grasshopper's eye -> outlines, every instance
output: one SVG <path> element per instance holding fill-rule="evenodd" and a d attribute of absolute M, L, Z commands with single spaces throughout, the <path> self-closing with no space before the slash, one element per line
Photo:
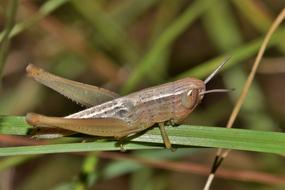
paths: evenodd
<path fill-rule="evenodd" d="M 200 101 L 199 96 L 199 90 L 197 89 L 194 89 L 190 90 L 185 94 L 182 97 L 182 105 L 189 109 L 191 109 L 195 108 L 195 107 L 199 102 Z"/>
<path fill-rule="evenodd" d="M 192 96 L 193 92 L 193 90 L 189 90 L 187 94 L 187 96 Z"/>

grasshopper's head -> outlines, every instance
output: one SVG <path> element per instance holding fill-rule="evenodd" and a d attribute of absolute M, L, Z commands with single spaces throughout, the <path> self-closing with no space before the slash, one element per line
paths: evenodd
<path fill-rule="evenodd" d="M 232 89 L 220 89 L 206 90 L 206 85 L 221 69 L 224 65 L 229 59 L 228 57 L 224 62 L 217 67 L 204 81 L 197 79 L 193 79 L 192 77 L 193 82 L 191 84 L 190 89 L 182 99 L 182 104 L 186 107 L 192 110 L 200 103 L 204 96 L 204 94 L 212 93 L 217 92 L 228 92 L 234 90 Z"/>
<path fill-rule="evenodd" d="M 198 79 L 192 78 L 188 78 L 187 81 L 187 88 L 189 89 L 182 97 L 182 102 L 183 106 L 184 106 L 188 109 L 192 110 L 200 103 L 203 98 L 204 95 L 200 93 L 202 93 L 205 92 L 206 88 L 204 81 Z"/>

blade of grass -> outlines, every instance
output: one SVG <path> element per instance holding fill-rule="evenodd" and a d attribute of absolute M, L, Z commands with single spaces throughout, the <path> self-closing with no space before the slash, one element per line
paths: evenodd
<path fill-rule="evenodd" d="M 231 2 L 234 4 L 234 5 L 248 21 L 253 26 L 261 33 L 265 33 L 270 26 L 270 25 L 273 21 L 273 17 L 268 6 L 263 2 L 258 2 L 253 0 L 243 1 L 239 1 L 235 0 Z M 283 44 L 281 40 L 277 47 L 280 51 L 285 52 L 285 47 L 284 42 Z"/>
<path fill-rule="evenodd" d="M 71 52 L 67 52 L 74 55 L 72 56 L 77 58 L 81 59 L 80 63 L 85 62 L 94 70 L 94 74 L 100 78 L 104 80 L 110 81 L 115 80 L 114 77 L 117 73 L 118 68 L 117 64 L 114 64 L 113 61 L 101 52 L 96 51 L 93 47 L 91 47 L 88 40 L 79 32 L 75 28 L 67 27 L 64 22 L 51 15 L 46 15 L 37 25 L 47 32 L 51 36 L 61 44 L 69 51 Z M 25 9 L 29 15 L 33 16 L 34 15 L 38 15 L 38 11 L 35 4 L 30 2 L 25 4 Z"/>
<path fill-rule="evenodd" d="M 246 0 L 233 0 L 235 1 L 231 1 L 234 5 L 240 12 L 244 18 L 246 18 L 247 21 L 261 33 L 265 33 L 270 26 L 270 25 L 273 21 L 273 17 L 268 6 L 263 2 L 262 1 Z M 284 53 L 285 51 L 285 46 L 284 44 L 281 40 L 279 44 L 277 44 L 278 49 Z"/>
<path fill-rule="evenodd" d="M 171 0 L 167 0 L 162 3 L 160 3 L 156 14 L 154 18 L 153 28 L 150 35 L 148 42 L 148 47 L 153 47 L 160 35 L 175 18 L 179 13 L 179 12 L 183 6 L 183 2 L 180 0 L 173 1 Z M 169 62 L 171 53 L 171 46 L 168 46 L 157 56 L 155 65 L 153 65 L 152 70 L 154 70 L 157 72 L 148 72 L 145 77 L 152 83 L 159 83 L 164 82 L 167 76 L 167 71 L 168 65 L 167 63 Z"/>
<path fill-rule="evenodd" d="M 187 8 L 181 16 L 180 16 L 167 28 L 165 30 L 146 54 L 143 59 L 139 62 L 137 67 L 133 71 L 128 80 L 126 84 L 123 86 L 122 91 L 125 94 L 133 90 L 146 74 L 147 73 L 152 71 L 154 66 L 157 62 L 157 60 L 162 52 L 173 43 L 175 39 L 185 31 L 203 12 L 207 10 L 207 8 L 211 6 L 216 1 L 211 1 L 199 0 L 201 1 L 196 1 Z"/>
<path fill-rule="evenodd" d="M 223 71 L 233 66 L 234 65 L 239 63 L 249 58 L 257 52 L 263 40 L 263 37 L 262 37 L 255 40 L 253 41 L 248 43 L 228 52 L 223 55 L 221 55 L 203 63 L 195 67 L 190 70 L 184 72 L 176 77 L 177 78 L 182 78 L 191 76 L 192 77 L 203 78 L 205 77 L 215 69 L 224 59 L 226 57 L 229 55 L 231 56 L 231 61 L 226 64 L 223 68 Z M 275 32 L 272 37 L 267 47 L 271 47 L 277 45 L 281 40 L 282 42 L 285 35 L 285 28 L 281 28 Z"/>
<path fill-rule="evenodd" d="M 188 146 L 211 147 L 231 149 L 253 151 L 270 153 L 283 154 L 285 153 L 285 133 L 275 132 L 260 131 L 240 129 L 230 129 L 214 127 L 182 125 L 178 127 L 170 127 L 167 129 L 171 142 L 176 145 Z M 117 141 L 95 141 L 97 142 L 75 143 L 56 144 L 44 145 L 0 148 L 0 156 L 17 155 L 51 153 L 74 152 L 120 150 L 120 146 L 117 146 Z M 163 143 L 159 129 L 156 127 L 142 135 L 134 138 L 130 141 L 126 139 L 125 149 L 128 150 L 151 149 L 164 148 Z M 4 123 L 0 122 L 1 133 L 4 134 L 13 134 L 12 133 L 25 135 L 28 126 L 24 121 L 23 117 L 10 118 L 8 123 L 4 116 Z M 15 127 L 13 123 L 18 124 Z M 12 125 L 14 128 L 10 129 Z M 20 130 L 15 130 L 17 128 Z"/>
<path fill-rule="evenodd" d="M 71 3 L 75 10 L 79 12 L 82 16 L 96 31 L 94 31 L 97 43 L 98 42 L 105 48 L 109 51 L 113 51 L 113 53 L 121 58 L 122 62 L 126 62 L 130 64 L 137 62 L 138 56 L 135 44 L 132 41 L 126 34 L 126 31 L 116 22 L 106 13 L 102 9 L 101 4 L 96 1 L 84 1 L 84 3 L 76 0 L 72 0 Z"/>
<path fill-rule="evenodd" d="M 25 30 L 29 29 L 29 28 L 37 23 L 43 18 L 57 9 L 64 4 L 70 0 L 49 0 L 41 6 L 41 7 L 37 14 L 32 17 L 32 18 L 21 23 L 16 24 L 13 28 L 9 36 L 9 39 L 17 35 Z M 0 33 L 0 42 L 2 42 L 4 38 L 4 32 Z"/>
<path fill-rule="evenodd" d="M 15 19 L 18 5 L 18 0 L 11 0 L 7 11 L 6 24 L 6 26 L 3 32 L 3 40 L 1 44 L 0 42 L 0 76 L 2 76 L 2 73 L 5 63 L 8 53 L 9 45 L 10 43 L 9 36 L 14 26 Z"/>
<path fill-rule="evenodd" d="M 122 2 L 117 6 L 113 8 L 115 9 L 110 10 L 110 16 L 119 23 L 122 27 L 126 27 L 130 26 L 133 22 L 150 9 L 154 7 L 159 1 L 157 0 L 143 0 L 145 1 L 137 0 L 134 0 L 130 1 L 126 1 Z"/>
<path fill-rule="evenodd" d="M 264 2 L 259 2 L 251 0 L 234 0 L 232 1 L 231 1 L 234 5 L 252 25 L 260 31 L 265 32 L 266 32 L 273 20 L 272 16 L 267 12 L 266 11 L 268 10 L 263 10 L 261 6 L 256 5 Z"/>
<path fill-rule="evenodd" d="M 25 122 L 25 118 L 20 116 L 1 116 L 0 119 L 0 134 L 13 135 L 27 135 L 28 133 L 28 131 L 31 127 Z"/>
<path fill-rule="evenodd" d="M 179 10 L 180 12 L 183 5 L 183 2 L 180 0 L 176 1 L 168 0 L 167 0 L 162 3 L 159 4 L 157 9 L 158 9 L 156 14 L 153 19 L 154 21 L 150 36 L 148 42 L 149 46 L 153 46 L 160 35 L 173 21 L 178 14 L 179 16 Z M 168 46 L 167 50 L 169 48 Z"/>
<path fill-rule="evenodd" d="M 214 44 L 220 52 L 226 52 L 237 47 L 241 45 L 243 41 L 238 28 L 235 18 L 234 18 L 228 1 L 224 0 L 221 0 L 216 6 L 212 6 L 203 16 L 203 26 L 205 26 L 206 31 L 210 39 Z"/>
<path fill-rule="evenodd" d="M 79 189 L 77 190 L 84 189 L 89 189 L 95 183 L 97 178 L 98 178 L 98 173 L 97 175 L 96 169 L 98 165 L 98 159 L 97 155 L 92 153 L 92 154 L 86 156 L 84 159 L 80 173 L 79 173 L 74 185 L 74 189 Z"/>

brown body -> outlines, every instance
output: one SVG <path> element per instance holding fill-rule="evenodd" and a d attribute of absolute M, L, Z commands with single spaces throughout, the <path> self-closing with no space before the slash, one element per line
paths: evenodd
<path fill-rule="evenodd" d="M 187 117 L 194 109 L 199 102 L 198 93 L 206 90 L 203 81 L 192 78 L 186 78 L 184 79 L 149 88 L 136 92 L 120 98 L 115 99 L 79 112 L 68 116 L 65 118 L 113 118 L 122 120 L 128 123 L 129 128 L 138 128 L 142 130 L 152 126 L 157 123 L 169 121 L 172 123 L 179 123 Z M 117 136 L 111 131 L 105 132 L 99 136 Z M 193 89 L 192 96 L 188 97 L 187 96 L 189 89 Z M 188 98 L 190 104 L 184 104 L 183 98 Z"/>

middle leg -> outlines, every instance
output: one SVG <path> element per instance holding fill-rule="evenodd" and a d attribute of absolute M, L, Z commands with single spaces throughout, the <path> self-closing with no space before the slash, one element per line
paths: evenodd
<path fill-rule="evenodd" d="M 163 140 L 164 143 L 167 149 L 169 149 L 173 151 L 175 149 L 173 149 L 167 133 L 165 129 L 165 127 L 164 123 L 159 123 L 159 127 Z"/>

